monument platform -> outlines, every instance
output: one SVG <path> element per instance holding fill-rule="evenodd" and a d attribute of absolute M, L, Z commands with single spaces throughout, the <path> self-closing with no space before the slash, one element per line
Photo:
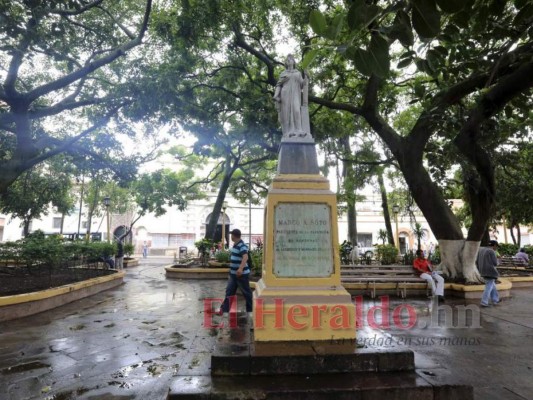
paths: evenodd
<path fill-rule="evenodd" d="M 455 399 L 468 400 L 473 399 L 473 388 L 467 385 L 459 385 L 444 381 L 437 381 L 415 370 L 414 353 L 410 350 L 381 350 L 357 348 L 355 341 L 341 341 L 325 343 L 321 341 L 254 343 L 253 332 L 245 314 L 240 314 L 237 319 L 237 327 L 226 326 L 219 331 L 211 360 L 211 376 L 181 376 L 174 380 L 167 399 L 332 399 L 371 399 L 416 400 L 420 399 L 435 400 Z"/>

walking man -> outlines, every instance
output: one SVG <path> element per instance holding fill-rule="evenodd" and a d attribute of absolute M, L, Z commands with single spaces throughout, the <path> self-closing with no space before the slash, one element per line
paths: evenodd
<path fill-rule="evenodd" d="M 496 250 L 498 247 L 498 242 L 490 239 L 488 247 L 481 247 L 479 250 L 476 261 L 477 266 L 481 276 L 485 279 L 485 288 L 482 296 L 481 303 L 481 307 L 489 307 L 489 300 L 491 300 L 493 305 L 497 304 L 500 302 L 496 286 L 496 281 L 499 276 L 499 273 L 497 269 L 498 262 L 496 254 Z"/>
<path fill-rule="evenodd" d="M 234 229 L 230 232 L 233 245 L 231 249 L 230 270 L 226 289 L 225 298 L 220 309 L 219 313 L 227 313 L 230 309 L 230 298 L 236 294 L 237 288 L 241 290 L 246 302 L 246 312 L 251 313 L 252 311 L 253 297 L 249 282 L 250 273 L 250 269 L 248 261 L 248 248 L 241 238 L 241 231 L 238 229 Z"/>

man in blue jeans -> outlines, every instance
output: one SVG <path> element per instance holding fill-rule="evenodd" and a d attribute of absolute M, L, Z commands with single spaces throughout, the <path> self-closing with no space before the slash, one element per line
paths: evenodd
<path fill-rule="evenodd" d="M 499 304 L 499 297 L 496 286 L 496 281 L 499 276 L 499 273 L 497 269 L 498 261 L 496 255 L 496 250 L 498 246 L 498 242 L 494 240 L 491 240 L 488 247 L 481 247 L 479 250 L 476 261 L 477 266 L 481 276 L 485 279 L 485 288 L 482 296 L 481 303 L 481 307 L 489 307 L 489 300 L 491 300 L 493 305 Z"/>
<path fill-rule="evenodd" d="M 234 229 L 230 232 L 231 236 L 231 239 L 234 244 L 231 249 L 230 272 L 226 289 L 225 298 L 218 314 L 229 312 L 230 306 L 230 298 L 236 294 L 237 288 L 240 288 L 246 302 L 246 310 L 248 313 L 252 312 L 253 297 L 251 289 L 249 284 L 250 270 L 248 262 L 248 246 L 241 240 L 241 231 L 238 229 Z"/>

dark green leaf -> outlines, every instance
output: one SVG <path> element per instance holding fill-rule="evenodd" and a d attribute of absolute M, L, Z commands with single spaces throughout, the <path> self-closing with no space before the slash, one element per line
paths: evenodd
<path fill-rule="evenodd" d="M 407 51 L 405 52 L 400 55 L 400 59 L 407 58 L 411 58 L 417 54 L 413 51 Z"/>
<path fill-rule="evenodd" d="M 358 48 L 354 46 L 351 46 L 346 49 L 345 54 L 346 57 L 352 60 L 354 60 L 354 58 L 358 49 Z"/>
<path fill-rule="evenodd" d="M 407 58 L 402 60 L 397 64 L 397 68 L 400 69 L 405 67 L 411 64 L 413 60 L 409 58 Z"/>
<path fill-rule="evenodd" d="M 406 47 L 412 46 L 414 42 L 414 37 L 410 20 L 409 15 L 402 10 L 399 10 L 396 16 L 393 24 L 392 35 L 398 38 L 402 45 Z"/>
<path fill-rule="evenodd" d="M 373 67 L 374 72 L 377 76 L 381 77 L 385 77 L 389 73 L 390 69 L 389 47 L 388 43 L 386 39 L 380 35 L 374 35 L 371 40 L 368 50 L 369 55 L 371 58 L 370 62 Z"/>
<path fill-rule="evenodd" d="M 370 56 L 368 51 L 358 48 L 353 50 L 353 59 L 356 67 L 363 75 L 370 76 L 373 71 L 373 67 L 370 61 Z"/>
<path fill-rule="evenodd" d="M 492 15 L 499 16 L 504 12 L 507 2 L 507 0 L 493 0 L 489 8 Z"/>
<path fill-rule="evenodd" d="M 465 4 L 464 0 L 437 0 L 437 3 L 440 9 L 448 13 L 455 13 L 463 9 L 465 5 Z"/>
<path fill-rule="evenodd" d="M 308 67 L 316 57 L 318 53 L 318 50 L 316 49 L 312 49 L 306 53 L 301 63 L 300 62 L 300 67 L 303 69 L 307 69 Z"/>
<path fill-rule="evenodd" d="M 440 65 L 442 64 L 444 60 L 443 60 L 442 56 L 439 52 L 434 49 L 430 49 L 427 53 L 426 58 L 431 69 L 434 72 L 438 70 Z"/>
<path fill-rule="evenodd" d="M 429 73 L 431 72 L 428 64 L 426 60 L 418 58 L 418 59 L 415 60 L 415 64 L 416 64 L 418 69 L 422 72 L 430 74 Z"/>
<path fill-rule="evenodd" d="M 311 27 L 316 34 L 323 37 L 327 28 L 326 20 L 323 14 L 318 10 L 312 10 L 310 13 L 310 17 L 309 19 Z"/>
<path fill-rule="evenodd" d="M 442 57 L 446 57 L 448 54 L 448 49 L 446 47 L 442 46 L 438 46 L 434 47 L 434 50 L 438 52 Z"/>
<path fill-rule="evenodd" d="M 339 14 L 339 15 L 335 16 L 333 20 L 330 25 L 329 25 L 325 34 L 326 37 L 331 40 L 335 40 L 339 34 L 341 32 L 344 20 L 343 16 Z"/>
<path fill-rule="evenodd" d="M 467 10 L 463 11 L 462 11 L 455 14 L 452 21 L 462 28 L 468 28 L 472 16 L 472 12 Z"/>
<path fill-rule="evenodd" d="M 414 87 L 414 91 L 416 95 L 420 98 L 424 97 L 426 89 L 425 88 L 422 84 L 417 82 Z"/>
<path fill-rule="evenodd" d="M 519 12 L 516 16 L 513 22 L 513 26 L 520 25 L 525 22 L 529 20 L 530 20 L 533 15 L 533 4 L 529 3 L 524 6 Z"/>
<path fill-rule="evenodd" d="M 348 24 L 351 30 L 355 30 L 363 28 L 369 25 L 381 12 L 381 8 L 375 5 L 366 5 L 365 0 L 356 0 L 352 5 L 349 10 L 348 15 Z"/>
<path fill-rule="evenodd" d="M 415 30 L 421 38 L 433 38 L 440 32 L 440 13 L 436 6 L 435 0 L 412 0 L 412 4 L 413 8 L 412 13 L 413 26 Z"/>

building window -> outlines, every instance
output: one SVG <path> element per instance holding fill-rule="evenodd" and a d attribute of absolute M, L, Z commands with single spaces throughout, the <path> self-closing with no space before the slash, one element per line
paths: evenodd
<path fill-rule="evenodd" d="M 54 217 L 53 220 L 53 229 L 59 229 L 61 228 L 61 224 L 62 218 L 60 217 Z"/>
<path fill-rule="evenodd" d="M 372 234 L 370 233 L 359 233 L 357 235 L 359 247 L 372 247 Z"/>
<path fill-rule="evenodd" d="M 87 229 L 88 225 L 88 222 L 87 221 L 83 221 L 82 224 L 82 229 Z"/>
<path fill-rule="evenodd" d="M 168 247 L 169 239 L 169 235 L 167 234 L 160 234 L 152 233 L 152 247 L 157 248 L 166 248 Z"/>

